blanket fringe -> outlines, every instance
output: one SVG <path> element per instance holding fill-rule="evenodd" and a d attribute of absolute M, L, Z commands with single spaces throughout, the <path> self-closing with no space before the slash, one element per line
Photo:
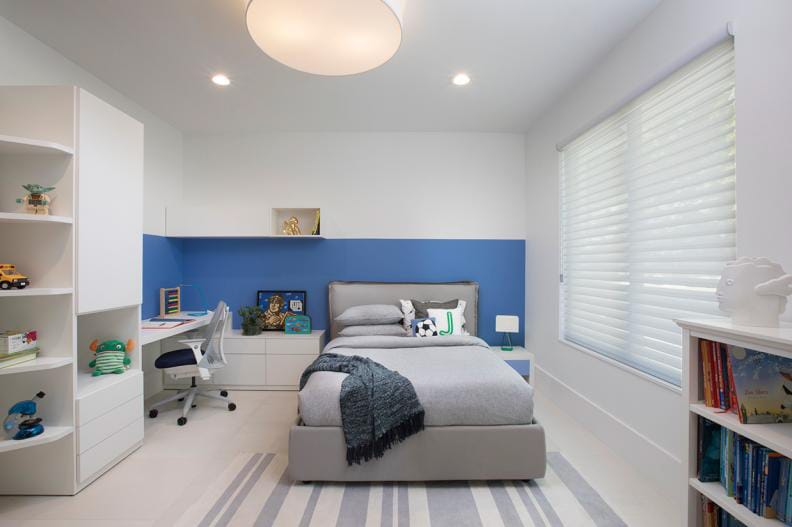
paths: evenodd
<path fill-rule="evenodd" d="M 424 423 L 425 411 L 421 408 L 420 410 L 411 415 L 406 419 L 377 438 L 371 443 L 347 447 L 347 461 L 349 465 L 360 464 L 375 458 L 380 458 L 384 456 L 386 450 L 390 449 L 394 445 L 425 429 Z"/>

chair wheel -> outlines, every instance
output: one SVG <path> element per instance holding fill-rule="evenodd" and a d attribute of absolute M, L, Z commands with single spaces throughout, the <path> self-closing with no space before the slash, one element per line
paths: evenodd
<path fill-rule="evenodd" d="M 182 398 L 179 398 L 178 400 L 179 402 L 183 402 L 184 400 L 183 396 Z"/>
<path fill-rule="evenodd" d="M 156 418 L 158 415 L 158 411 L 157 409 L 153 409 L 149 411 L 149 417 L 152 418 Z"/>
<path fill-rule="evenodd" d="M 228 391 L 224 390 L 221 390 L 220 392 L 220 396 L 225 397 L 229 396 L 228 395 Z"/>
<path fill-rule="evenodd" d="M 185 417 L 180 417 L 179 419 L 178 417 L 177 424 L 180 426 L 182 426 L 186 424 L 187 422 L 187 418 Z"/>
<path fill-rule="evenodd" d="M 191 406 L 192 408 L 196 408 L 198 406 L 196 404 L 192 404 Z"/>
<path fill-rule="evenodd" d="M 234 403 L 229 403 L 228 406 L 228 410 L 230 411 L 234 411 L 236 408 L 236 404 Z"/>

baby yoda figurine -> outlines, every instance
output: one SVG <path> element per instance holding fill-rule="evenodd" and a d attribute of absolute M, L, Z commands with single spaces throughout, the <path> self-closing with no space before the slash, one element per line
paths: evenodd
<path fill-rule="evenodd" d="M 55 187 L 47 187 L 37 184 L 27 184 L 22 186 L 29 194 L 23 198 L 15 200 L 19 204 L 24 204 L 26 209 L 30 213 L 48 215 L 51 201 L 51 197 L 47 194 L 55 189 Z"/>
<path fill-rule="evenodd" d="M 126 344 L 118 340 L 111 340 L 105 341 L 100 344 L 98 340 L 94 340 L 89 347 L 95 354 L 95 358 L 89 363 L 89 367 L 94 368 L 92 376 L 99 376 L 105 374 L 120 374 L 124 373 L 132 361 L 126 354 L 134 349 L 134 340 L 128 340 Z"/>

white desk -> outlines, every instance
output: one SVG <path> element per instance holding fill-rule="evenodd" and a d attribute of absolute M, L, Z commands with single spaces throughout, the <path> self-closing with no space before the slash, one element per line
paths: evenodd
<path fill-rule="evenodd" d="M 173 328 L 167 329 L 141 329 L 140 334 L 141 345 L 147 345 L 177 335 L 191 331 L 208 325 L 213 315 L 213 311 L 208 311 L 208 315 L 198 316 L 190 316 L 185 312 L 181 312 L 177 314 L 169 315 L 162 317 L 153 317 L 158 318 L 194 319 L 193 322 L 183 324 Z M 143 320 L 140 325 L 148 321 L 149 320 Z"/>

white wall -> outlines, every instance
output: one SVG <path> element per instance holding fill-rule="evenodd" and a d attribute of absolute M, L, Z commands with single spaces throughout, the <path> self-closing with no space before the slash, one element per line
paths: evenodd
<path fill-rule="evenodd" d="M 165 224 L 164 206 L 169 200 L 180 199 L 182 172 L 182 133 L 136 104 L 54 50 L 25 32 L 4 18 L 0 17 L 0 85 L 78 85 L 142 122 L 145 128 L 144 232 L 154 234 L 164 234 Z"/>
<path fill-rule="evenodd" d="M 331 237 L 376 238 L 454 238 L 523 239 L 525 235 L 525 210 L 523 197 L 526 193 L 524 137 L 519 134 L 455 133 L 268 133 L 264 134 L 185 136 L 185 180 L 184 195 L 186 203 L 226 211 L 224 221 L 233 221 L 234 212 L 256 208 L 266 217 L 270 207 L 320 207 L 322 211 L 322 233 Z"/>
<path fill-rule="evenodd" d="M 788 269 L 792 269 L 792 245 L 788 240 L 792 209 L 787 203 L 792 185 L 792 163 L 788 154 L 792 109 L 789 94 L 792 89 L 792 63 L 789 59 L 792 37 L 787 27 L 792 17 L 792 2 L 781 0 L 742 2 L 734 0 L 665 0 L 609 56 L 543 115 L 526 137 L 528 191 L 527 195 L 526 344 L 537 353 L 538 387 L 657 483 L 660 489 L 680 508 L 683 486 L 679 464 L 683 446 L 681 421 L 684 409 L 680 394 L 558 341 L 558 281 L 559 265 L 558 210 L 558 156 L 554 145 L 567 139 L 675 69 L 723 37 L 727 21 L 733 21 L 736 32 L 737 95 L 738 251 L 741 255 L 767 255 L 779 259 Z"/>

